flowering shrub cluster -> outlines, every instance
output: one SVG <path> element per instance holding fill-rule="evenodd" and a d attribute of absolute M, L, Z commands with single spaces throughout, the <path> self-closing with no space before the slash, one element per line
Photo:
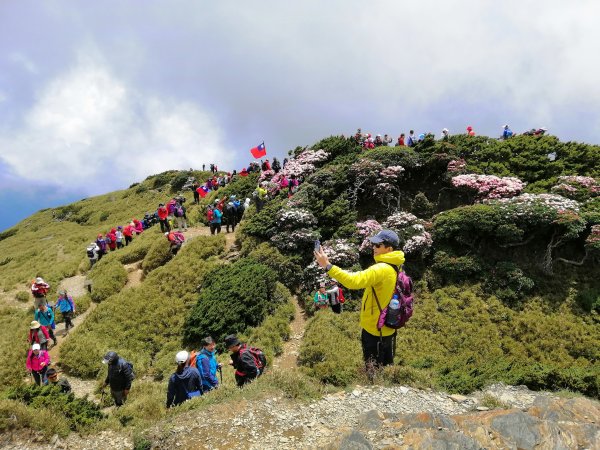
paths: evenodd
<path fill-rule="evenodd" d="M 555 215 L 558 211 L 570 210 L 575 212 L 579 212 L 579 204 L 577 201 L 568 199 L 556 194 L 530 194 L 526 193 L 516 197 L 488 201 L 487 203 L 491 205 L 497 205 L 507 212 L 512 214 L 514 219 L 533 219 L 537 214 L 541 214 L 554 221 Z M 542 214 L 545 210 L 546 214 Z"/>
<path fill-rule="evenodd" d="M 271 241 L 279 250 L 286 251 L 294 251 L 312 245 L 313 242 L 321 236 L 318 231 L 305 228 L 300 228 L 300 229 L 280 231 L 271 237 Z"/>
<path fill-rule="evenodd" d="M 402 229 L 417 223 L 422 223 L 415 215 L 407 212 L 401 211 L 390 215 L 383 223 L 383 227 L 396 230 Z"/>
<path fill-rule="evenodd" d="M 319 150 L 307 149 L 295 158 L 290 159 L 283 170 L 283 175 L 289 177 L 294 174 L 296 177 L 307 176 L 316 170 L 316 164 L 327 160 L 330 154 L 324 150 Z"/>
<path fill-rule="evenodd" d="M 313 227 L 317 224 L 317 220 L 309 210 L 292 208 L 290 209 L 282 209 L 277 215 L 277 229 L 284 229 L 288 230 L 302 228 L 309 228 Z"/>
<path fill-rule="evenodd" d="M 355 235 L 360 239 L 361 243 L 359 247 L 359 252 L 362 254 L 367 254 L 371 252 L 371 246 L 368 238 L 374 235 L 383 229 L 380 223 L 375 220 L 369 219 L 362 222 L 358 222 L 356 225 L 356 230 Z"/>
<path fill-rule="evenodd" d="M 459 173 L 465 171 L 467 164 L 465 160 L 461 158 L 457 160 L 453 160 L 449 162 L 447 167 L 447 171 L 453 173 Z"/>
<path fill-rule="evenodd" d="M 384 169 L 383 164 L 369 159 L 364 158 L 359 160 L 350 166 L 349 171 L 350 175 L 358 181 L 365 182 L 371 182 L 376 183 L 379 179 L 380 171 Z"/>
<path fill-rule="evenodd" d="M 267 171 L 262 171 L 259 178 L 259 182 L 268 181 L 270 181 L 273 177 L 275 174 L 276 173 L 272 170 L 265 170 Z"/>
<path fill-rule="evenodd" d="M 345 239 L 332 239 L 334 240 L 327 241 L 322 244 L 322 249 L 328 257 L 331 263 L 343 267 L 349 267 L 357 263 L 359 259 L 359 253 L 358 248 L 356 245 Z"/>
<path fill-rule="evenodd" d="M 386 180 L 392 181 L 396 181 L 400 178 L 401 174 L 405 171 L 404 167 L 400 166 L 391 166 L 384 168 L 380 173 L 381 177 L 385 179 Z"/>
<path fill-rule="evenodd" d="M 428 252 L 433 243 L 431 234 L 423 230 L 422 234 L 416 234 L 409 238 L 405 243 L 403 247 L 403 251 L 407 254 L 423 254 Z"/>
<path fill-rule="evenodd" d="M 591 228 L 591 232 L 589 236 L 587 237 L 586 242 L 586 247 L 595 251 L 596 251 L 600 252 L 600 225 L 593 225 Z"/>
<path fill-rule="evenodd" d="M 458 175 L 452 178 L 452 185 L 459 188 L 464 188 L 476 192 L 477 199 L 490 199 L 509 198 L 518 195 L 526 185 L 522 181 L 514 177 L 499 177 L 491 175 L 467 174 L 463 175 Z"/>
<path fill-rule="evenodd" d="M 578 176 L 562 176 L 558 178 L 559 184 L 551 188 L 552 192 L 575 200 L 583 201 L 600 195 L 600 184 L 594 177 Z"/>

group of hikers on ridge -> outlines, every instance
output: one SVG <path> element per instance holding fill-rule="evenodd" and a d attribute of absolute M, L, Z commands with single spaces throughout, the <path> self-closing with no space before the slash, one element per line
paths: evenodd
<path fill-rule="evenodd" d="M 382 146 L 388 146 L 394 142 L 392 137 L 387 134 L 382 135 L 378 134 L 374 137 L 369 133 L 363 133 L 360 127 L 353 137 L 357 144 L 366 149 L 370 149 Z M 408 136 L 402 132 L 395 142 L 395 146 L 405 146 L 412 147 L 425 140 L 426 136 L 431 133 L 421 133 L 417 135 L 414 130 L 410 129 Z M 529 136 L 542 136 L 547 132 L 547 128 L 546 127 L 536 128 L 523 132 L 522 135 Z M 502 127 L 502 133 L 500 139 L 505 140 L 515 136 L 509 125 L 507 124 Z M 447 128 L 443 128 L 440 134 L 440 140 L 448 140 L 450 137 L 450 132 Z M 473 127 L 469 125 L 466 128 L 465 134 L 468 136 L 475 136 L 476 134 Z"/>

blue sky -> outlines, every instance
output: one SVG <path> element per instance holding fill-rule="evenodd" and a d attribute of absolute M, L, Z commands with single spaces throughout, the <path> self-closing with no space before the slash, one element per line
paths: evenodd
<path fill-rule="evenodd" d="M 544 125 L 561 139 L 600 143 L 600 66 L 595 57 L 600 31 L 595 22 L 600 13 L 600 3 L 592 1 L 461 1 L 450 2 L 420 1 L 256 1 L 249 4 L 226 0 L 215 2 L 183 1 L 21 1 L 0 1 L 0 199 L 6 207 L 0 219 L 0 230 L 10 226 L 36 210 L 121 188 L 162 170 L 195 167 L 215 161 L 223 168 L 241 168 L 249 162 L 249 148 L 265 140 L 269 154 L 283 156 L 288 150 L 332 134 L 352 134 L 358 126 L 373 133 L 390 133 L 395 137 L 410 128 L 437 133 L 445 126 L 457 134 L 471 124 L 479 134 L 498 135 L 506 122 L 517 132 Z"/>

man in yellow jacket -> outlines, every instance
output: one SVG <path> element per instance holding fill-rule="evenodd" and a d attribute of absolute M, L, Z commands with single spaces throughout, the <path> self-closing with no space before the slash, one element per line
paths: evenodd
<path fill-rule="evenodd" d="M 328 275 L 349 289 L 364 289 L 360 314 L 360 322 L 362 330 L 361 340 L 364 360 L 367 366 L 372 365 L 383 366 L 393 364 L 394 351 L 393 346 L 393 337 L 396 330 L 384 326 L 380 331 L 377 327 L 380 311 L 377 303 L 378 299 L 381 309 L 385 309 L 388 305 L 394 292 L 397 278 L 397 270 L 401 270 L 405 260 L 403 251 L 396 250 L 400 244 L 398 236 L 393 230 L 383 230 L 369 239 L 373 245 L 375 264 L 363 271 L 351 273 L 331 264 L 322 249 L 315 251 L 315 257 L 318 264 L 327 271 Z"/>

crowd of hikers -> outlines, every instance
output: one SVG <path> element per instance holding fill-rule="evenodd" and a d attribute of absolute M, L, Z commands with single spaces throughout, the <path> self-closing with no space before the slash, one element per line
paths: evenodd
<path fill-rule="evenodd" d="M 401 133 L 395 142 L 391 136 L 387 134 L 382 135 L 378 134 L 374 137 L 369 133 L 363 133 L 360 127 L 353 137 L 357 144 L 366 149 L 370 149 L 383 146 L 388 146 L 393 143 L 396 146 L 405 146 L 412 147 L 424 140 L 429 133 L 425 133 L 415 134 L 414 130 L 410 130 L 407 137 L 405 133 Z M 547 128 L 543 127 L 529 130 L 522 133 L 523 135 L 532 136 L 539 136 L 543 135 L 547 132 Z M 507 123 L 503 127 L 500 139 L 505 140 L 515 136 Z M 448 140 L 451 134 L 447 128 L 443 128 L 440 135 L 440 140 Z M 476 136 L 473 126 L 466 126 L 465 134 L 469 136 Z"/>

